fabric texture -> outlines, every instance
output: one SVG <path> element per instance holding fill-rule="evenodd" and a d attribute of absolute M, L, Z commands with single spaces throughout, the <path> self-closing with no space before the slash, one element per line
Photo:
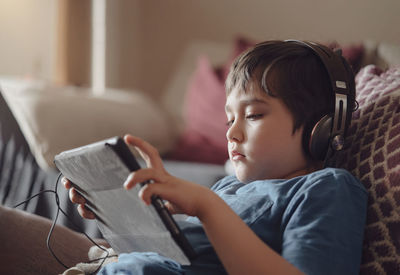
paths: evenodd
<path fill-rule="evenodd" d="M 360 179 L 369 192 L 367 222 L 363 250 L 361 274 L 400 274 L 400 144 L 400 68 L 394 68 L 384 71 L 373 65 L 369 65 L 361 70 L 356 77 L 357 99 L 359 103 L 359 108 L 353 115 L 353 120 L 348 133 L 348 144 L 352 145 L 338 156 L 338 165 L 347 169 Z"/>
<path fill-rule="evenodd" d="M 98 274 L 105 275 L 117 274 L 124 275 L 157 274 L 167 275 L 171 275 L 184 274 L 182 269 L 180 265 L 174 261 L 164 257 L 152 252 L 144 252 L 140 253 L 136 252 L 134 252 L 127 254 L 121 254 L 118 258 L 118 262 L 109 264 L 102 268 Z"/>
<path fill-rule="evenodd" d="M 87 263 L 79 263 L 75 266 L 68 269 L 63 272 L 62 275 L 78 275 L 93 274 L 98 271 L 99 271 L 101 267 L 118 260 L 118 256 L 112 248 L 108 248 L 95 246 L 92 246 L 88 252 L 89 262 Z"/>
<path fill-rule="evenodd" d="M 246 223 L 263 241 L 306 274 L 358 274 L 361 257 L 361 249 L 365 219 L 367 195 L 364 187 L 350 174 L 346 170 L 328 168 L 307 175 L 287 180 L 262 180 L 244 184 L 240 182 L 233 176 L 228 176 L 215 184 L 212 188 Z M 118 271 L 118 274 L 187 274 L 226 274 L 202 227 L 201 223 L 196 217 L 190 217 L 184 221 L 178 223 L 199 256 L 193 261 L 191 266 L 180 266 L 176 263 L 153 253 L 138 253 L 124 254 L 117 263 L 110 263 L 99 274 L 113 274 Z"/>

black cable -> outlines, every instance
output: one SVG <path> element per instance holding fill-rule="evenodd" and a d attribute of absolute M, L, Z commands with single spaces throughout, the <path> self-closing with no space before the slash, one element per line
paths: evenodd
<path fill-rule="evenodd" d="M 20 207 L 19 206 L 27 203 L 32 199 L 41 195 L 45 193 L 54 193 L 57 206 L 58 206 L 55 218 L 54 219 L 46 240 L 46 245 L 49 251 L 52 255 L 58 262 L 60 264 L 65 268 L 68 269 L 68 266 L 63 263 L 55 254 L 50 245 L 50 243 L 51 237 L 53 232 L 59 215 L 60 209 L 59 202 L 59 198 L 57 192 L 57 187 L 59 180 L 61 176 L 61 173 L 57 176 L 56 185 L 54 192 L 53 190 L 43 190 L 36 194 L 21 202 L 14 206 L 14 208 Z"/>
<path fill-rule="evenodd" d="M 52 249 L 50 245 L 50 241 L 59 215 L 60 209 L 59 202 L 59 198 L 56 190 L 57 190 L 57 185 L 61 174 L 60 174 L 57 180 L 56 184 L 56 188 L 55 193 L 54 191 L 56 203 L 58 207 L 57 210 L 56 215 L 54 219 L 48 235 L 47 237 L 46 244 L 48 249 L 53 256 L 64 268 L 68 269 L 69 267 L 62 262 L 56 255 Z"/>
<path fill-rule="evenodd" d="M 14 206 L 12 207 L 15 208 L 16 208 L 22 205 L 27 203 L 32 199 L 45 193 L 54 193 L 54 191 L 52 190 L 43 190 L 34 195 L 21 202 Z"/>
<path fill-rule="evenodd" d="M 95 242 L 90 236 L 85 233 L 87 232 L 82 232 L 94 245 L 105 252 L 106 252 L 106 256 L 100 258 L 95 260 L 99 260 L 102 259 L 102 261 L 99 266 L 92 274 L 94 274 L 98 272 L 104 263 L 107 258 L 111 257 L 115 257 L 117 255 L 110 255 L 108 250 L 104 248 Z M 58 211 L 61 211 L 64 216 L 77 228 L 78 226 L 75 222 L 75 221 L 70 218 L 62 209 L 60 205 L 59 197 L 57 191 L 59 180 L 62 174 L 60 173 L 57 179 L 54 192 L 56 195 L 56 202 L 58 209 Z M 55 220 L 56 222 L 58 214 L 58 212 Z M 90 261 L 89 263 L 93 262 L 94 261 Z M 50 232 L 49 235 L 50 237 Z M 53 255 L 56 257 L 54 254 Z"/>
<path fill-rule="evenodd" d="M 27 203 L 32 199 L 46 193 L 54 193 L 55 197 L 55 201 L 57 206 L 57 210 L 56 215 L 53 221 L 47 237 L 46 244 L 49 251 L 56 260 L 60 264 L 66 269 L 70 268 L 62 262 L 56 255 L 52 249 L 50 243 L 53 232 L 57 222 L 60 211 L 77 229 L 79 227 L 74 220 L 70 218 L 66 212 L 61 208 L 60 204 L 60 200 L 57 192 L 59 180 L 62 175 L 63 174 L 59 173 L 56 182 L 54 190 L 43 190 L 21 202 L 12 207 L 15 208 Z M 92 263 L 96 261 L 102 260 L 99 266 L 92 274 L 94 274 L 98 272 L 104 263 L 107 258 L 115 257 L 118 255 L 110 255 L 108 250 L 96 243 L 86 232 L 82 232 L 92 243 L 100 249 L 106 252 L 106 256 L 95 259 L 86 263 Z"/>

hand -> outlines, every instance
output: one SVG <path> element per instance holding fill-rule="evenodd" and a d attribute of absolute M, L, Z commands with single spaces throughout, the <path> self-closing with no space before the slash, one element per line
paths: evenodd
<path fill-rule="evenodd" d="M 152 183 L 145 185 L 140 191 L 139 195 L 146 204 L 150 204 L 152 195 L 157 195 L 167 201 L 166 206 L 172 214 L 183 213 L 192 216 L 202 216 L 202 213 L 207 210 L 207 200 L 211 199 L 216 195 L 206 187 L 170 175 L 165 169 L 157 149 L 145 141 L 139 138 L 127 134 L 124 139 L 127 144 L 135 147 L 146 163 L 147 167 L 131 173 L 124 184 L 125 189 L 132 189 L 136 184 L 147 181 L 151 181 Z"/>
<path fill-rule="evenodd" d="M 69 189 L 69 197 L 72 202 L 78 204 L 77 208 L 79 213 L 83 218 L 90 219 L 95 219 L 95 214 L 84 206 L 86 202 L 85 199 L 78 193 L 74 187 L 72 187 L 72 184 L 67 178 L 63 177 L 61 181 L 66 189 Z"/>

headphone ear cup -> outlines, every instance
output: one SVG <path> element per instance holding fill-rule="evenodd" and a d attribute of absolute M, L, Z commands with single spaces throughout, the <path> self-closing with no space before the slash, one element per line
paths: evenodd
<path fill-rule="evenodd" d="M 320 160 L 324 160 L 328 151 L 328 148 L 331 136 L 333 119 L 330 115 L 326 115 L 317 122 L 312 130 L 309 141 L 309 151 L 313 159 Z"/>

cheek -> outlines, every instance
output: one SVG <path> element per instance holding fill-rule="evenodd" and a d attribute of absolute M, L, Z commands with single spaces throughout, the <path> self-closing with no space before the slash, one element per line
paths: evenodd
<path fill-rule="evenodd" d="M 269 127 L 267 128 L 263 128 L 267 130 L 259 131 L 255 132 L 255 134 L 249 137 L 249 141 L 252 145 L 254 153 L 265 151 L 273 150 L 279 147 L 286 146 L 290 139 L 290 135 L 285 131 L 276 127 Z"/>
<path fill-rule="evenodd" d="M 297 156 L 298 153 L 302 151 L 301 133 L 298 130 L 294 135 L 292 132 L 292 128 L 286 127 L 282 128 L 276 127 L 269 127 L 267 131 L 261 131 L 257 133 L 257 135 L 252 136 L 250 142 L 252 144 L 251 149 L 253 156 L 260 161 L 270 161 L 274 159 L 277 161 L 283 158 L 289 158 L 292 156 Z"/>
<path fill-rule="evenodd" d="M 304 152 L 303 154 L 302 135 L 302 131 L 298 130 L 293 134 L 291 131 L 291 134 L 285 137 L 287 138 L 282 137 L 280 144 L 281 152 L 280 152 L 282 159 L 283 159 L 288 163 L 295 165 L 297 163 L 303 163 L 305 159 Z"/>

